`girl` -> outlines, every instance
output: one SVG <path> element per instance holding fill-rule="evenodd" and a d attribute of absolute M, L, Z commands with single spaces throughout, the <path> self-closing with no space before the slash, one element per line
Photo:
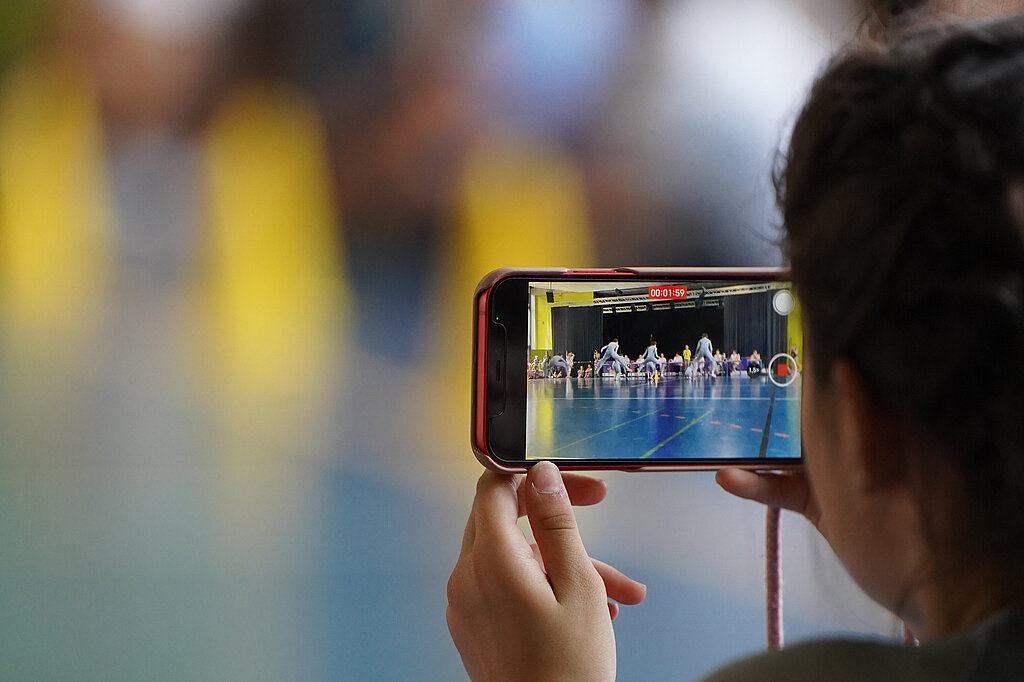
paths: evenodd
<path fill-rule="evenodd" d="M 943 356 L 946 348 L 962 348 L 982 357 L 1004 347 L 1024 348 L 1024 18 L 1012 18 L 915 34 L 888 50 L 852 53 L 834 60 L 815 86 L 793 132 L 785 170 L 776 177 L 793 277 L 803 308 L 805 346 L 802 415 L 806 477 L 723 469 L 716 480 L 732 494 L 800 512 L 817 526 L 856 580 L 871 597 L 904 620 L 923 642 L 920 647 L 851 640 L 823 640 L 749 658 L 712 674 L 711 680 L 963 679 L 1024 680 L 1024 354 L 1014 352 L 999 372 L 966 372 Z M 483 474 L 458 564 L 449 583 L 448 624 L 470 676 L 477 680 L 544 679 L 603 680 L 615 677 L 614 602 L 635 603 L 644 597 L 644 586 L 586 555 L 569 503 L 597 503 L 605 492 L 602 484 L 540 462 L 524 478 Z M 521 513 L 528 515 L 537 541 L 536 555 L 515 524 Z M 891 348 L 921 348 L 919 362 L 904 363 Z"/>

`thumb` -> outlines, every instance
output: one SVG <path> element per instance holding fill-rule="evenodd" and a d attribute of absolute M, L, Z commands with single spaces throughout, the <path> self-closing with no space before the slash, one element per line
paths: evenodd
<path fill-rule="evenodd" d="M 563 602 L 585 592 L 589 593 L 597 586 L 603 589 L 603 585 L 587 553 L 580 536 L 572 506 L 557 467 L 550 462 L 542 461 L 532 467 L 527 476 L 526 512 L 550 582 L 557 601 Z"/>

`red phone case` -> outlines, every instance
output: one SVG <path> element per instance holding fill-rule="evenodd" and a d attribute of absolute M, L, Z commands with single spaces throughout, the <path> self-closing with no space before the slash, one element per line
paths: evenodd
<path fill-rule="evenodd" d="M 575 269 L 565 268 L 501 268 L 488 273 L 477 286 L 473 297 L 474 309 L 473 341 L 471 445 L 476 458 L 487 468 L 500 473 L 524 473 L 534 462 L 512 467 L 496 460 L 488 450 L 487 442 L 486 399 L 487 377 L 482 368 L 488 367 L 486 334 L 481 334 L 481 329 L 486 329 L 489 294 L 497 283 L 510 276 L 544 279 L 551 276 L 579 275 L 584 276 L 647 277 L 651 278 L 707 275 L 716 276 L 746 276 L 757 277 L 787 275 L 789 270 L 782 268 L 639 268 L 625 267 L 604 269 L 592 268 Z M 675 462 L 663 464 L 655 462 L 639 464 L 606 463 L 595 460 L 560 465 L 563 470 L 674 471 L 706 471 L 729 467 L 736 467 L 757 470 L 785 470 L 802 469 L 803 461 L 788 462 L 776 459 L 761 463 L 736 462 L 697 463 L 691 464 Z"/>

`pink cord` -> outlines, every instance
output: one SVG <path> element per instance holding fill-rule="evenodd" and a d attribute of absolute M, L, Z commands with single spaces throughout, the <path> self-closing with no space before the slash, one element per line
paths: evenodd
<path fill-rule="evenodd" d="M 781 563 L 780 532 L 781 509 L 777 507 L 768 507 L 766 521 L 766 620 L 767 646 L 769 650 L 780 650 L 783 646 L 782 568 Z"/>
<path fill-rule="evenodd" d="M 782 591 L 783 584 L 782 575 L 780 540 L 781 530 L 781 510 L 777 507 L 767 507 L 766 524 L 766 619 L 767 649 L 772 650 L 779 650 L 783 647 L 784 637 Z M 920 642 L 906 623 L 901 621 L 903 645 L 918 646 Z"/>
<path fill-rule="evenodd" d="M 782 591 L 783 584 L 782 575 L 780 540 L 781 530 L 781 510 L 777 507 L 767 507 L 766 524 L 766 619 L 767 649 L 772 650 L 779 650 L 783 647 L 784 637 Z M 918 646 L 920 642 L 906 623 L 901 621 L 903 645 Z"/>

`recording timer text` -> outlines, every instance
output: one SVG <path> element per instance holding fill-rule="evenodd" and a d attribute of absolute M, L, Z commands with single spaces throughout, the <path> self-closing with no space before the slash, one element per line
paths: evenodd
<path fill-rule="evenodd" d="M 648 295 L 649 299 L 656 300 L 683 299 L 687 298 L 687 286 L 650 286 Z"/>

